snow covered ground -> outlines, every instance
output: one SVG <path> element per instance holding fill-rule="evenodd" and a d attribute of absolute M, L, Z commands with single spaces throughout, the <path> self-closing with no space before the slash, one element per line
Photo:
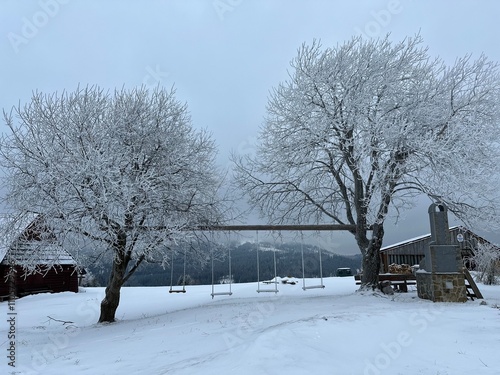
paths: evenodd
<path fill-rule="evenodd" d="M 303 291 L 300 284 L 279 286 L 279 293 L 256 293 L 256 284 L 233 284 L 233 296 L 210 297 L 210 286 L 190 286 L 186 294 L 169 294 L 166 287 L 149 287 L 123 288 L 121 302 L 117 314 L 118 322 L 113 324 L 96 324 L 104 288 L 86 288 L 83 293 L 41 294 L 18 299 L 9 314 L 7 301 L 0 304 L 3 320 L 0 341 L 1 355 L 0 374 L 247 374 L 423 374 L 427 375 L 500 374 L 500 287 L 479 286 L 488 304 L 481 306 L 481 300 L 471 301 L 462 304 L 436 303 L 418 299 L 415 291 L 389 297 L 372 293 L 358 293 L 352 277 L 325 279 L 326 288 Z M 8 320 L 15 317 L 15 367 L 9 366 Z"/>

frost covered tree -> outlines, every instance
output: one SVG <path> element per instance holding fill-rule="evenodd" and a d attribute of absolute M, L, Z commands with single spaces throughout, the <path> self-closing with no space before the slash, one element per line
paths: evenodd
<path fill-rule="evenodd" d="M 476 219 L 497 220 L 496 185 L 492 180 L 498 176 L 499 104 L 500 82 L 497 65 L 482 55 L 475 61 L 469 55 L 458 59 L 449 67 L 440 59 L 431 57 L 418 34 L 395 44 L 388 37 L 377 40 L 368 40 L 358 37 L 332 48 L 323 48 L 317 40 L 310 45 L 302 45 L 292 63 L 289 78 L 273 89 L 268 100 L 267 111 L 255 157 L 235 158 L 237 185 L 248 194 L 250 203 L 273 223 L 323 223 L 350 224 L 356 227 L 352 232 L 363 257 L 362 288 L 377 285 L 380 262 L 379 252 L 384 236 L 384 223 L 390 210 L 397 216 L 402 209 L 411 207 L 417 195 L 424 194 L 448 206 L 451 212 L 470 223 Z"/>
<path fill-rule="evenodd" d="M 176 100 L 174 92 L 158 88 L 152 92 L 142 88 L 116 91 L 110 94 L 97 87 L 88 87 L 71 93 L 53 94 L 34 93 L 30 102 L 3 114 L 10 131 L 2 137 L 0 146 L 1 160 L 6 176 L 3 181 L 6 189 L 5 202 L 10 212 L 26 216 L 40 215 L 60 242 L 71 240 L 74 247 L 69 249 L 76 257 L 80 248 L 92 245 L 96 250 L 96 256 L 112 255 L 112 267 L 101 308 L 99 322 L 113 322 L 119 302 L 121 286 L 128 280 L 142 262 L 166 260 L 165 248 L 178 244 L 193 235 L 192 229 L 202 225 L 220 224 L 227 212 L 228 202 L 220 194 L 222 177 L 215 165 L 216 148 L 209 134 L 193 129 L 187 107 Z"/>
<path fill-rule="evenodd" d="M 477 280 L 487 285 L 494 285 L 498 283 L 497 279 L 500 274 L 500 248 L 494 245 L 487 243 L 479 243 L 477 249 L 474 250 L 474 256 L 470 258 L 477 274 Z"/>

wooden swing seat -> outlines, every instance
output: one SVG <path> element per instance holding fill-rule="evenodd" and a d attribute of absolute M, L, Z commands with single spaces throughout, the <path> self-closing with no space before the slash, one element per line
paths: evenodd
<path fill-rule="evenodd" d="M 265 292 L 265 293 L 267 292 L 271 292 L 276 293 L 280 291 L 276 289 L 258 289 L 257 291 L 258 293 Z"/>
<path fill-rule="evenodd" d="M 308 289 L 324 289 L 325 287 L 325 285 L 316 285 L 312 286 L 305 286 L 302 288 L 304 291 Z"/>
<path fill-rule="evenodd" d="M 229 295 L 230 297 L 233 293 L 231 292 L 213 292 L 215 293 L 211 293 L 212 299 L 215 296 Z"/>

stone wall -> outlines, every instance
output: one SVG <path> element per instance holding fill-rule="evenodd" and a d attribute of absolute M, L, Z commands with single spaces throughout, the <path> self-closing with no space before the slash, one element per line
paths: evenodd
<path fill-rule="evenodd" d="M 465 278 L 463 273 L 432 273 L 420 271 L 416 273 L 417 285 L 417 290 L 419 298 L 428 299 L 434 302 L 463 302 L 467 301 L 467 297 L 465 283 Z"/>
<path fill-rule="evenodd" d="M 437 302 L 465 302 L 467 299 L 467 294 L 461 256 L 458 246 L 452 244 L 449 229 L 447 213 L 447 207 L 439 203 L 432 203 L 428 210 L 430 220 L 431 234 L 431 242 L 425 251 L 425 255 L 420 264 L 420 270 L 416 272 L 417 286 L 417 291 L 420 298 L 427 299 Z"/>

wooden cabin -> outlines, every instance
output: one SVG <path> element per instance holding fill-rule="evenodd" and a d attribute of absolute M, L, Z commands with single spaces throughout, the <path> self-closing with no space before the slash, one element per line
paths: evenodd
<path fill-rule="evenodd" d="M 27 225 L 8 247 L 0 248 L 0 299 L 6 299 L 12 293 L 19 297 L 31 294 L 46 292 L 56 293 L 69 291 L 78 293 L 78 268 L 75 260 L 69 253 L 54 241 L 50 241 L 51 235 L 41 218 L 37 217 Z"/>
<path fill-rule="evenodd" d="M 427 234 L 381 248 L 380 252 L 381 256 L 381 273 L 388 273 L 389 264 L 407 264 L 411 266 L 418 265 L 424 256 L 425 249 L 428 248 L 431 241 L 431 235 Z M 471 265 L 467 262 L 467 258 L 472 257 L 479 244 L 490 242 L 464 227 L 460 226 L 449 227 L 452 245 L 457 245 L 461 251 L 465 264 L 469 269 Z M 462 241 L 457 240 L 461 237 Z"/>

